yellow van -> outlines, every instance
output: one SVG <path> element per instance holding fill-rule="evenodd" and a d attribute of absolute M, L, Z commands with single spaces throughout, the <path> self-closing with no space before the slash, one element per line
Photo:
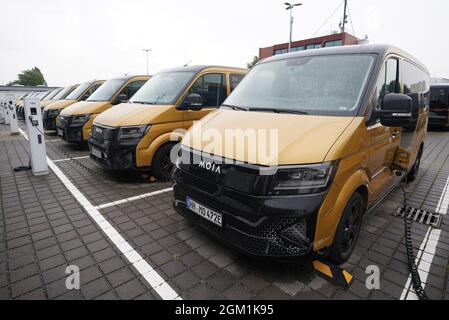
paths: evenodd
<path fill-rule="evenodd" d="M 112 169 L 133 169 L 146 170 L 151 169 L 152 174 L 158 179 L 169 179 L 172 165 L 170 161 L 170 152 L 174 144 L 170 138 L 172 132 L 177 129 L 187 129 L 197 120 L 217 109 L 248 71 L 244 69 L 207 66 L 191 66 L 165 70 L 152 77 L 145 86 L 135 94 L 128 104 L 124 104 L 114 107 L 97 117 L 94 123 L 89 141 L 91 158 L 107 168 Z"/>
<path fill-rule="evenodd" d="M 44 108 L 43 115 L 43 124 L 45 130 L 56 130 L 56 119 L 62 110 L 76 103 L 76 102 L 83 101 L 90 97 L 105 81 L 103 80 L 95 80 L 77 85 L 72 87 L 64 93 L 67 88 L 62 91 L 56 96 L 60 100 L 48 105 Z M 57 96 L 64 96 L 60 97 Z"/>
<path fill-rule="evenodd" d="M 127 76 L 107 81 L 92 95 L 87 100 L 76 103 L 63 110 L 57 120 L 57 127 L 58 135 L 67 142 L 72 143 L 82 143 L 86 142 L 90 135 L 92 123 L 95 117 L 99 114 L 105 111 L 115 105 L 126 102 L 148 81 L 149 76 Z"/>
<path fill-rule="evenodd" d="M 358 238 L 364 214 L 370 212 L 408 175 L 408 182 L 416 179 L 426 136 L 429 112 L 430 75 L 425 66 L 408 54 L 394 47 L 379 45 L 368 45 L 320 49 L 276 56 L 260 62 L 247 76 L 218 111 L 204 118 L 183 139 L 173 176 L 174 184 L 174 208 L 182 215 L 223 242 L 250 255 L 272 258 L 317 258 L 325 256 L 340 265 L 350 257 Z"/>

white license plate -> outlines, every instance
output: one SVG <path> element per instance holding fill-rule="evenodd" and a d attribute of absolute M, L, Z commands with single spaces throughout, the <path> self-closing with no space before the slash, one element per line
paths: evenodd
<path fill-rule="evenodd" d="M 191 198 L 187 197 L 186 202 L 186 204 L 187 208 L 199 215 L 203 218 L 211 222 L 216 225 L 221 227 L 223 226 L 222 219 L 222 214 L 216 212 L 198 203 L 191 199 Z"/>
<path fill-rule="evenodd" d="M 95 148 L 92 147 L 91 150 L 91 154 L 100 159 L 104 158 L 103 157 L 103 153 L 99 150 Z"/>
<path fill-rule="evenodd" d="M 61 129 L 57 129 L 57 135 L 61 137 L 64 135 L 63 131 Z"/>

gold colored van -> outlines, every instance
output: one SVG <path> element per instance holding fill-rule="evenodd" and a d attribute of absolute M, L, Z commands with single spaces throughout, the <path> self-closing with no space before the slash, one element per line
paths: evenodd
<path fill-rule="evenodd" d="M 169 179 L 171 170 L 170 151 L 175 143 L 171 139 L 172 132 L 177 129 L 189 129 L 193 122 L 198 120 L 217 109 L 248 71 L 244 69 L 207 66 L 189 66 L 162 71 L 151 78 L 134 96 L 129 103 L 116 106 L 98 116 L 95 120 L 89 141 L 91 158 L 107 168 L 112 169 L 129 169 L 150 170 L 155 177 L 161 179 Z"/>
<path fill-rule="evenodd" d="M 408 181 L 416 180 L 427 132 L 429 109 L 430 75 L 425 66 L 408 54 L 394 47 L 379 45 L 365 45 L 313 50 L 276 56 L 266 59 L 254 67 L 219 110 L 201 120 L 183 139 L 173 176 L 174 184 L 174 208 L 190 221 L 223 242 L 250 255 L 273 258 L 317 258 L 326 256 L 335 263 L 341 264 L 351 256 L 359 235 L 364 215 L 372 210 L 408 175 Z"/>
<path fill-rule="evenodd" d="M 148 81 L 149 76 L 127 76 L 107 81 L 92 95 L 87 100 L 76 103 L 64 109 L 57 119 L 57 128 L 58 134 L 64 140 L 69 143 L 85 143 L 90 135 L 92 124 L 95 117 L 99 114 L 105 111 L 115 105 L 126 102 Z"/>
<path fill-rule="evenodd" d="M 59 93 L 65 88 L 59 88 L 52 90 L 50 94 L 45 97 L 41 102 L 40 105 L 42 109 L 49 105 L 50 104 L 56 101 L 54 99 L 58 93 Z"/>
<path fill-rule="evenodd" d="M 44 130 L 56 130 L 56 119 L 62 110 L 80 101 L 83 101 L 90 97 L 105 81 L 103 80 L 94 80 L 74 86 L 66 92 L 64 97 L 60 100 L 54 103 L 50 104 L 44 108 L 43 117 Z M 56 97 L 60 96 L 67 88 L 59 93 Z"/>

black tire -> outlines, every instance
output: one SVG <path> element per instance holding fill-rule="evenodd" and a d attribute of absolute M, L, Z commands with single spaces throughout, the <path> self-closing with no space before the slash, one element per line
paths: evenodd
<path fill-rule="evenodd" d="M 412 168 L 409 172 L 407 176 L 407 183 L 409 183 L 414 182 L 417 178 L 419 172 L 422 156 L 423 152 L 423 148 L 421 147 L 416 160 L 415 163 Z"/>
<path fill-rule="evenodd" d="M 159 148 L 159 149 L 156 153 L 153 159 L 151 167 L 152 169 L 152 175 L 156 178 L 160 180 L 169 180 L 171 177 L 171 173 L 173 168 L 173 164 L 170 158 L 170 153 L 172 149 L 175 145 L 174 143 L 168 143 Z"/>
<path fill-rule="evenodd" d="M 350 258 L 357 242 L 360 232 L 363 218 L 365 211 L 365 205 L 363 197 L 360 193 L 356 192 L 351 198 L 345 208 L 339 223 L 330 252 L 328 256 L 328 260 L 338 265 L 342 264 Z"/>

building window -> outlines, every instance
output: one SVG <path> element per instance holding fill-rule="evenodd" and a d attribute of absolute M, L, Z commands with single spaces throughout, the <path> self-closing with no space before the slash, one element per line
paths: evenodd
<path fill-rule="evenodd" d="M 279 50 L 275 50 L 275 55 L 278 55 L 288 53 L 288 49 L 277 49 Z"/>
<path fill-rule="evenodd" d="M 343 45 L 343 41 L 341 40 L 336 40 L 334 41 L 328 41 L 325 43 L 325 47 L 332 47 L 341 46 Z"/>
<path fill-rule="evenodd" d="M 306 46 L 306 50 L 314 49 L 318 49 L 321 48 L 321 44 L 311 44 Z"/>
<path fill-rule="evenodd" d="M 298 47 L 293 47 L 291 48 L 291 52 L 301 51 L 305 50 L 305 46 L 296 46 Z"/>

